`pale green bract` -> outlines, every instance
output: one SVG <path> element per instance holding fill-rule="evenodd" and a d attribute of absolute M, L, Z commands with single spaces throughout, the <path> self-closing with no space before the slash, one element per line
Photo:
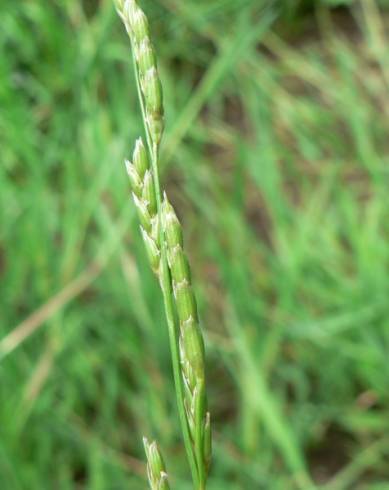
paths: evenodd
<path fill-rule="evenodd" d="M 156 441 L 149 443 L 146 437 L 143 440 L 146 455 L 147 459 L 147 471 L 148 479 L 150 484 L 151 490 L 169 490 L 168 477 L 165 469 L 165 465 L 157 444 Z"/>
<path fill-rule="evenodd" d="M 147 146 L 140 137 L 136 142 L 132 162 L 126 161 L 126 166 L 141 227 L 141 232 L 150 264 L 159 279 L 164 298 L 178 408 L 186 451 L 192 474 L 195 490 L 205 490 L 207 477 L 211 460 L 211 437 L 210 414 L 207 409 L 207 403 L 205 385 L 204 344 L 198 317 L 196 301 L 192 286 L 189 262 L 185 254 L 182 230 L 181 225 L 173 208 L 165 194 L 162 202 L 158 171 L 159 147 L 163 131 L 163 107 L 162 88 L 157 68 L 155 52 L 150 39 L 149 26 L 146 16 L 135 0 L 115 0 L 115 5 L 129 35 L 131 41 L 138 94 L 145 128 Z M 145 440 L 149 484 L 152 490 L 165 490 L 169 488 L 164 464 L 155 441 L 150 444 Z"/>

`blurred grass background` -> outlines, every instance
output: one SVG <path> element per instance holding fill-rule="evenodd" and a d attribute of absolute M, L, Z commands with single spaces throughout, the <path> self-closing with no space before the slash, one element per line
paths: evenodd
<path fill-rule="evenodd" d="M 389 116 L 388 2 L 213 0 L 143 0 L 157 50 L 165 94 L 166 126 L 162 166 L 163 182 L 182 219 L 207 346 L 209 396 L 214 428 L 214 463 L 208 489 L 272 489 L 389 490 L 389 208 L 388 204 Z M 127 36 L 109 0 L 0 1 L 0 275 L 0 489 L 146 489 L 142 435 L 159 439 L 175 489 L 190 489 L 176 410 L 163 309 L 158 285 L 148 267 L 130 197 L 122 158 L 129 155 L 141 127 Z"/>

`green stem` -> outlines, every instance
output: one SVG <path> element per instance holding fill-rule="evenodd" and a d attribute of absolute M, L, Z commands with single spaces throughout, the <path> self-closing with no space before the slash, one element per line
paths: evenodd
<path fill-rule="evenodd" d="M 206 478 L 204 464 L 203 465 L 204 457 L 204 441 L 203 420 L 205 397 L 205 389 L 204 382 L 202 381 L 198 383 L 196 388 L 200 391 L 196 401 L 195 414 L 195 451 L 197 459 L 198 470 L 199 480 L 199 489 L 205 489 L 205 484 Z"/>
<path fill-rule="evenodd" d="M 132 56 L 138 97 L 140 105 L 149 154 L 151 158 L 153 178 L 156 196 L 159 224 L 159 243 L 161 251 L 161 259 L 162 271 L 160 279 L 164 302 L 165 312 L 168 326 L 169 340 L 172 359 L 172 364 L 178 410 L 185 447 L 190 467 L 195 488 L 203 490 L 202 486 L 198 484 L 198 471 L 191 441 L 184 403 L 184 397 L 180 365 L 180 360 L 178 344 L 178 330 L 174 313 L 174 304 L 172 296 L 172 290 L 170 274 L 167 261 L 167 255 L 161 219 L 162 200 L 157 162 L 158 158 L 158 146 L 152 144 L 147 125 L 145 108 L 141 89 L 137 64 L 135 59 L 133 42 L 130 35 Z"/>

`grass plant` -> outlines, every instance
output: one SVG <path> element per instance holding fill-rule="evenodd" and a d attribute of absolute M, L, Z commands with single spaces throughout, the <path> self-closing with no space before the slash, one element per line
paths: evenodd
<path fill-rule="evenodd" d="M 181 226 L 175 213 L 165 194 L 162 201 L 161 188 L 158 169 L 159 149 L 163 131 L 163 113 L 162 88 L 157 69 L 155 52 L 151 42 L 147 18 L 135 0 L 117 0 L 116 7 L 130 37 L 133 56 L 135 76 L 147 143 L 146 148 L 141 139 L 137 140 L 133 156 L 133 163 L 125 161 L 133 192 L 134 203 L 138 211 L 144 243 L 151 266 L 158 278 L 162 289 L 168 326 L 177 401 L 183 435 L 195 490 L 204 490 L 211 459 L 211 438 L 210 415 L 207 409 L 205 386 L 204 345 L 198 317 L 196 301 L 192 289 L 189 263 L 183 250 L 183 240 Z M 152 489 L 156 488 L 155 479 L 150 479 L 151 472 L 149 470 L 149 481 Z M 148 467 L 154 467 L 149 458 Z M 151 453 L 149 449 L 146 454 L 150 457 Z"/>

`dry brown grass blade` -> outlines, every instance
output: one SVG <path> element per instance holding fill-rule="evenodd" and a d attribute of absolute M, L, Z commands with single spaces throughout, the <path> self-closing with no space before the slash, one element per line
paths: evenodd
<path fill-rule="evenodd" d="M 37 330 L 52 316 L 74 298 L 86 289 L 96 278 L 102 271 L 104 264 L 99 262 L 92 262 L 83 272 L 44 304 L 13 329 L 13 330 L 0 341 L 0 359 L 4 358 L 14 350 L 24 341 Z"/>

